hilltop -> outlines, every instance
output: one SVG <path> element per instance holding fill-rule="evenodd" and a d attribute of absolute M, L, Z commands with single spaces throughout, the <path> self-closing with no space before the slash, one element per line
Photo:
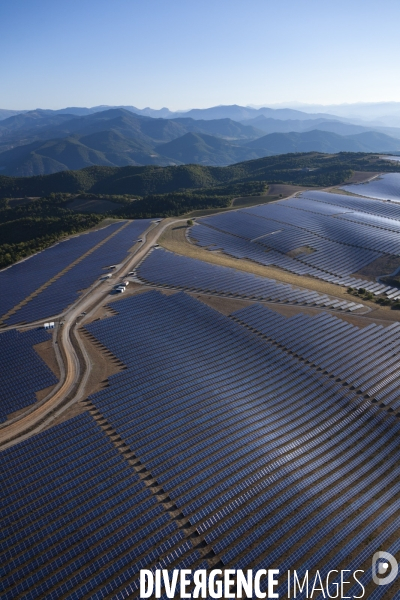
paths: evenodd
<path fill-rule="evenodd" d="M 124 108 L 109 109 L 81 115 L 62 111 L 37 110 L 15 115 L 0 121 L 0 174 L 21 177 L 44 175 L 96 166 L 113 167 L 158 165 L 169 166 L 192 164 L 215 166 L 225 166 L 273 155 L 309 151 L 330 153 L 345 152 L 400 152 L 400 130 L 387 128 L 383 131 L 372 131 L 368 128 L 322 117 L 315 119 L 298 111 L 263 109 L 263 113 L 244 111 L 239 107 L 217 107 L 208 111 L 188 111 L 190 116 L 171 118 L 157 118 L 135 113 Z M 237 121 L 225 115 L 241 117 L 257 114 L 257 118 Z M 265 117 L 272 113 L 274 117 Z"/>
<path fill-rule="evenodd" d="M 374 154 L 362 153 L 350 153 L 327 154 L 310 152 L 280 155 L 242 162 L 224 167 L 205 166 L 196 164 L 161 167 L 157 166 L 93 167 L 34 177 L 16 177 L 0 176 L 0 198 L 18 198 L 28 196 L 47 196 L 52 193 L 61 193 L 76 194 L 84 192 L 98 194 L 145 196 L 149 194 L 160 194 L 204 188 L 214 188 L 218 186 L 257 181 L 268 183 L 287 183 L 314 186 L 336 185 L 345 181 L 353 171 L 367 171 L 400 172 L 400 164 L 383 160 Z"/>

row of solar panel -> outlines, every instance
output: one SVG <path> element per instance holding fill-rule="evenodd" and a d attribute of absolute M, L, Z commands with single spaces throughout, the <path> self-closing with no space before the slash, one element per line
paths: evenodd
<path fill-rule="evenodd" d="M 354 311 L 362 307 L 362 304 L 335 299 L 312 291 L 295 288 L 288 284 L 279 283 L 274 280 L 239 271 L 226 267 L 217 266 L 184 256 L 179 256 L 161 249 L 156 252 L 151 253 L 140 265 L 137 272 L 140 279 L 152 284 L 208 293 L 217 293 L 229 296 L 322 306 L 344 310 Z"/>
<path fill-rule="evenodd" d="M 248 551 L 248 536 L 263 529 L 265 522 L 282 512 L 268 513 L 268 505 L 285 497 L 294 509 L 286 517 L 293 520 L 293 511 L 304 514 L 307 527 L 320 518 L 322 544 L 335 539 L 325 527 L 331 515 L 340 532 L 353 525 L 354 512 L 348 512 L 349 525 L 336 516 L 357 493 L 366 494 L 359 479 L 365 478 L 365 485 L 387 490 L 385 510 L 395 505 L 393 498 L 397 490 L 386 474 L 398 456 L 398 426 L 375 407 L 291 356 L 219 313 L 183 294 L 166 297 L 155 291 L 115 302 L 119 316 L 92 323 L 87 329 L 129 367 L 110 378 L 110 386 L 93 395 L 92 401 L 125 441 L 164 482 L 177 506 L 208 536 L 222 527 L 208 543 L 223 544 L 224 536 L 239 534 L 223 547 L 226 554 L 242 541 L 245 549 L 236 557 L 241 562 Z M 147 540 L 133 548 L 136 539 L 121 522 L 125 537 L 119 537 L 101 520 L 102 504 L 118 523 L 116 508 L 128 501 L 127 468 L 122 456 L 102 462 L 109 454 L 94 442 L 92 428 L 85 429 L 84 414 L 74 421 L 79 449 L 67 448 L 73 430 L 67 421 L 57 432 L 51 429 L 37 437 L 33 447 L 26 442 L 5 452 L 2 464 L 5 478 L 15 464 L 17 476 L 10 482 L 9 507 L 2 514 L 8 534 L 6 552 L 12 568 L 3 577 L 10 584 L 5 594 L 20 593 L 29 597 L 119 597 L 137 590 L 138 569 L 157 565 L 159 553 L 169 551 L 165 566 L 178 561 L 198 568 L 200 559 L 168 519 L 154 534 L 142 525 Z M 287 562 L 299 560 L 293 548 L 297 538 L 295 525 L 266 551 L 262 547 L 250 567 L 258 567 L 278 546 L 292 541 Z M 326 495 L 325 512 L 317 506 L 312 514 L 305 513 L 312 485 Z M 85 467 L 84 454 L 99 464 L 70 482 L 67 471 L 75 461 Z M 358 525 L 380 511 L 376 503 L 367 515 L 363 502 L 358 503 Z M 61 456 L 54 456 L 54 485 L 49 488 L 51 473 L 47 465 L 55 447 Z M 110 482 L 110 474 L 119 463 L 122 475 Z M 138 481 L 134 476 L 131 497 L 139 498 Z M 260 517 L 249 529 L 252 505 Z M 236 512 L 236 503 L 242 518 L 223 527 Z M 19 500 L 25 474 L 28 494 Z M 314 555 L 315 545 L 301 555 L 300 560 Z M 382 523 L 387 526 L 392 514 L 388 511 Z M 329 496 L 335 488 L 340 491 L 341 497 Z M 43 469 L 44 482 L 35 485 Z M 280 525 L 278 520 L 271 530 L 272 536 Z M 143 496 L 138 506 L 145 506 L 147 496 Z M 152 516 L 152 525 L 164 517 Z M 32 456 L 39 460 L 32 469 Z M 64 458 L 73 455 L 70 465 Z M 118 493 L 111 495 L 113 484 Z M 296 330 L 293 337 L 304 335 Z M 29 571 L 31 561 L 35 570 Z"/>
<path fill-rule="evenodd" d="M 205 428 L 203 424 L 207 422 L 202 414 L 201 421 L 196 421 L 197 411 L 203 404 L 202 397 L 198 407 L 191 409 L 191 402 L 183 404 L 180 410 L 184 410 L 184 422 L 180 422 L 181 417 L 176 412 L 179 406 L 175 404 L 175 421 L 165 425 L 165 438 L 160 422 L 164 423 L 165 405 L 175 398 L 175 385 L 170 378 L 165 383 L 165 378 L 173 364 L 181 367 L 182 373 L 186 373 L 190 365 L 190 382 L 193 390 L 198 376 L 195 366 L 194 356 L 190 354 L 190 346 L 185 346 L 184 326 L 189 325 L 185 321 L 184 302 L 178 301 L 174 296 L 179 312 L 170 311 L 168 305 L 173 300 L 160 300 L 159 308 L 160 318 L 156 312 L 156 305 L 147 298 L 149 314 L 153 316 L 150 324 L 145 317 L 145 304 L 139 305 L 139 299 L 135 300 L 138 313 L 132 324 L 124 334 L 127 321 L 126 317 L 133 299 L 125 299 L 122 304 L 115 305 L 121 313 L 121 320 L 117 316 L 112 324 L 113 334 L 110 322 L 97 322 L 89 327 L 90 331 L 126 363 L 131 363 L 133 372 L 130 379 L 128 370 L 114 377 L 110 386 L 94 397 L 93 401 L 121 435 L 140 456 L 142 445 L 141 440 L 148 441 L 146 421 L 142 421 L 139 411 L 143 410 L 152 415 L 156 414 L 159 422 L 158 449 L 154 448 L 151 453 L 142 456 L 142 460 L 156 474 L 147 458 L 161 455 L 166 448 L 170 448 L 169 454 L 160 459 L 160 464 L 166 467 L 169 475 L 174 469 L 169 457 L 174 455 L 171 451 L 174 444 L 176 449 L 176 460 L 183 479 L 172 479 L 170 495 L 181 508 L 182 492 L 193 490 L 192 498 L 201 496 L 206 489 L 215 497 L 222 493 L 223 487 L 211 489 L 209 484 L 205 489 L 199 485 L 200 479 L 213 480 L 214 486 L 227 478 L 229 466 L 233 466 L 230 483 L 227 487 L 235 498 L 236 490 L 232 488 L 242 476 L 244 466 L 237 453 L 239 446 L 229 440 L 224 440 L 225 430 L 218 420 L 214 421 L 212 411 L 209 427 Z M 398 448 L 397 435 L 399 427 L 385 422 L 382 424 L 380 419 L 371 422 L 371 413 L 369 407 L 363 421 L 353 413 L 353 429 L 343 422 L 343 415 L 338 415 L 337 423 L 342 429 L 345 444 L 341 446 L 337 437 L 333 435 L 332 454 L 329 458 L 333 462 L 326 472 L 336 469 L 338 452 L 342 453 L 342 469 L 336 477 L 344 477 L 343 489 L 348 488 L 347 496 L 343 493 L 340 501 L 340 505 L 353 496 L 353 478 L 347 476 L 349 469 L 346 465 L 355 456 L 354 467 L 358 466 L 354 481 L 362 477 L 364 472 L 375 471 L 374 467 L 391 454 L 396 456 L 389 460 L 388 469 L 392 467 L 392 460 L 398 460 Z M 208 330 L 207 314 L 210 309 L 202 307 L 194 315 L 191 311 L 190 324 L 190 341 L 195 347 L 195 352 L 198 352 L 196 342 L 206 326 L 205 336 L 199 347 L 213 339 L 212 332 Z M 147 372 L 146 365 L 149 360 L 153 361 L 150 370 L 158 374 L 158 379 L 163 385 L 156 385 L 156 379 L 151 384 L 153 393 L 146 392 L 145 382 L 141 386 L 140 381 L 134 379 L 136 373 Z M 219 348 L 206 354 L 202 352 L 196 360 L 203 360 L 201 386 L 204 391 L 205 375 L 214 366 L 215 358 L 212 365 L 204 363 L 204 357 L 209 356 L 210 362 L 215 355 L 230 357 Z M 166 337 L 167 330 L 163 320 L 177 327 L 176 335 L 183 347 L 180 358 L 176 353 L 177 343 L 172 332 Z M 208 395 L 213 393 L 214 402 L 218 402 L 218 379 L 211 378 L 212 385 L 207 390 Z M 248 456 L 247 469 L 251 463 L 251 453 L 255 451 L 250 435 L 247 434 L 247 450 Z M 196 449 L 200 450 L 193 460 L 199 459 L 199 478 L 198 480 L 191 459 Z M 191 420 L 193 424 L 193 442 L 191 446 L 187 445 L 188 434 Z M 242 426 L 248 433 L 251 420 L 244 417 L 245 412 L 242 412 L 242 420 L 247 424 Z M 232 370 L 220 376 L 225 388 L 225 377 L 232 377 Z M 129 382 L 123 393 L 118 381 Z M 388 484 L 388 480 L 381 479 L 379 484 L 381 490 Z M 328 425 L 326 433 L 327 438 L 332 436 L 332 427 Z M 205 444 L 196 441 L 197 436 L 205 436 Z M 226 418 L 227 426 L 233 419 L 230 411 Z M 135 356 L 135 361 L 128 361 L 129 352 Z M 221 454 L 220 447 L 228 448 L 228 453 Z M 368 464 L 363 464 L 370 453 L 372 458 Z M 326 415 L 326 406 L 322 404 L 324 411 L 315 415 Z M 238 433 L 230 431 L 229 438 L 236 437 Z M 147 348 L 149 352 L 142 355 L 140 348 Z M 266 357 L 259 346 L 258 356 Z M 213 429 L 219 430 L 219 437 L 213 435 Z M 380 479 L 379 468 L 373 477 Z M 252 526 L 256 525 L 256 530 L 259 534 L 260 528 L 256 521 Z M 373 479 L 365 478 L 365 487 Z M 273 405 L 266 402 L 266 406 L 273 411 Z M 161 355 L 163 360 L 158 362 L 155 356 Z M 185 454 L 185 449 L 190 447 L 194 450 Z M 128 338 L 135 341 L 129 345 L 126 341 Z M 336 504 L 332 503 L 330 511 L 335 510 Z M 255 404 L 248 414 L 254 414 Z M 305 461 L 309 462 L 309 455 L 305 453 Z M 392 498 L 397 490 L 393 488 L 391 492 Z M 325 488 L 332 481 L 327 478 Z M 137 382 L 132 393 L 133 381 Z M 235 403 L 231 403 L 232 410 L 235 410 Z M 351 408 L 347 407 L 348 415 L 351 414 Z M 364 512 L 360 519 L 368 517 Z M 153 345 L 152 340 L 155 335 L 157 338 Z M 245 345 L 244 339 L 241 344 L 242 350 Z M 182 432 L 183 443 L 179 444 Z M 387 442 L 394 437 L 393 444 Z M 228 458 L 225 465 L 223 455 Z M 305 502 L 308 498 L 302 498 L 300 502 Z M 309 423 L 310 415 L 304 420 Z M 139 432 L 137 426 L 138 421 L 141 427 Z M 216 468 L 206 468 L 214 464 Z M 311 395 L 308 387 L 305 392 Z M 340 406 L 335 405 L 337 413 Z M 317 434 L 318 443 L 322 442 Z M 179 314 L 179 323 L 175 322 Z M 187 389 L 183 396 L 187 398 Z M 364 485 L 360 482 L 360 491 Z M 236 370 L 241 368 L 236 363 Z M 322 449 L 323 456 L 327 449 Z M 170 352 L 172 364 L 169 363 Z M 365 403 L 362 411 L 366 411 Z M 356 495 L 358 488 L 354 486 Z M 201 448 L 205 449 L 202 456 Z M 220 445 L 217 440 L 223 440 Z M 356 441 L 356 451 L 353 447 Z M 239 535 L 244 535 L 240 529 Z M 244 489 L 249 490 L 248 484 Z M 178 423 L 175 430 L 174 423 Z M 252 508 L 246 505 L 247 510 Z M 163 488 L 168 489 L 163 483 Z M 182 323 L 183 327 L 178 327 Z M 135 345 L 137 339 L 137 349 Z"/>
<path fill-rule="evenodd" d="M 328 314 L 315 316 L 297 315 L 288 319 L 260 305 L 254 305 L 235 312 L 233 316 L 252 328 L 285 346 L 292 352 L 339 379 L 352 385 L 373 398 L 377 392 L 381 392 L 378 399 L 386 405 L 390 404 L 387 399 L 390 394 L 390 400 L 398 399 L 400 392 L 398 359 L 400 351 L 400 325 L 395 323 L 387 327 L 372 324 L 364 328 L 357 327 Z M 389 384 L 393 385 L 384 393 Z"/>
<path fill-rule="evenodd" d="M 384 217 L 379 214 L 384 203 L 360 198 L 353 201 L 352 197 L 322 192 L 305 192 L 299 198 L 282 201 L 276 204 L 237 211 L 205 218 L 200 221 L 204 225 L 219 229 L 208 233 L 208 243 L 221 244 L 224 249 L 230 253 L 235 252 L 235 246 L 254 260 L 263 264 L 275 264 L 293 272 L 305 273 L 327 280 L 326 271 L 337 274 L 332 282 L 355 287 L 369 287 L 371 282 L 355 278 L 351 281 L 340 282 L 341 277 L 348 277 L 348 273 L 355 272 L 380 255 L 364 249 L 365 244 L 360 243 L 361 248 L 356 249 L 353 245 L 353 237 L 340 236 L 336 244 L 331 229 L 338 229 L 337 219 L 351 221 L 355 228 L 362 223 L 366 228 L 366 236 L 362 237 L 369 248 L 371 236 L 383 235 L 385 239 L 398 233 L 399 227 L 397 220 Z M 318 251 L 309 254 L 300 254 L 296 257 L 289 258 L 285 253 L 306 246 Z M 281 251 L 267 258 L 258 248 L 259 244 Z M 195 238 L 207 235 L 196 227 L 192 233 Z M 363 212 L 363 204 L 371 205 L 368 209 L 373 210 L 378 214 L 370 214 Z M 322 219 L 325 229 L 319 230 L 313 221 Z M 391 249 L 374 247 L 372 249 L 391 253 Z M 341 223 L 346 230 L 351 224 Z M 300 225 L 309 223 L 307 228 Z M 225 230 L 225 238 L 220 237 Z M 238 238 L 233 240 L 230 234 Z M 322 268 L 314 270 L 317 265 Z M 356 213 L 350 210 L 355 207 Z M 253 242 L 250 247 L 249 240 Z M 262 219 L 255 217 L 267 217 Z"/>
<path fill-rule="evenodd" d="M 4 290 L 8 290 L 11 292 L 2 294 L 0 301 L 0 316 L 6 313 L 15 306 L 82 255 L 116 231 L 121 225 L 121 221 L 96 231 L 91 232 L 70 238 L 51 247 L 0 272 L 0 287 Z"/>
<path fill-rule="evenodd" d="M 189 231 L 192 239 L 210 250 L 222 249 L 226 253 L 239 258 L 247 258 L 264 265 L 272 264 L 299 275 L 308 275 L 344 286 L 361 287 L 378 294 L 385 292 L 394 296 L 400 295 L 396 288 L 350 276 L 350 274 L 360 270 L 381 256 L 381 254 L 367 249 L 348 245 L 349 237 L 342 243 L 327 239 L 298 226 L 299 219 L 295 216 L 291 224 L 267 218 L 260 218 L 263 214 L 248 214 L 243 210 L 205 218 Z M 328 205 L 301 197 L 297 199 L 279 202 L 280 208 L 287 206 L 280 218 L 284 218 L 292 207 L 294 213 L 307 213 L 302 207 L 312 205 L 324 207 Z M 296 256 L 288 256 L 287 253 L 297 249 Z M 398 221 L 388 220 L 396 225 Z M 387 231 L 383 230 L 381 235 L 386 235 Z M 260 210 L 267 207 L 255 207 Z M 393 235 L 397 235 L 397 231 L 392 231 Z M 324 194 L 330 197 L 334 194 Z"/>
<path fill-rule="evenodd" d="M 193 550 L 189 540 L 182 544 L 183 534 L 144 484 L 88 414 L 83 414 L 42 433 L 0 454 L 1 478 L 8 478 L 9 487 L 5 488 L 1 502 L 5 536 L 1 545 L 2 555 L 2 598 L 12 598 L 20 594 L 27 598 L 59 598 L 61 594 L 76 598 L 85 596 L 107 583 L 108 594 L 117 589 L 125 582 L 123 571 L 129 568 L 129 581 L 140 567 L 149 568 L 159 554 L 171 549 L 170 563 Z M 85 474 L 79 478 L 77 466 L 80 459 L 87 462 Z M 13 464 L 19 465 L 19 475 L 15 480 L 10 472 Z M 21 500 L 14 503 L 17 488 L 23 493 Z M 54 492 L 47 494 L 46 487 L 51 481 Z M 196 554 L 190 553 L 186 560 L 199 558 Z M 70 479 L 73 484 L 66 487 L 64 482 Z M 28 477 L 25 490 L 23 475 Z"/>
<path fill-rule="evenodd" d="M 400 256 L 400 242 L 396 231 L 392 231 L 369 225 L 364 222 L 348 221 L 340 217 L 301 210 L 302 194 L 297 199 L 299 204 L 297 209 L 287 204 L 285 200 L 275 203 L 240 210 L 251 215 L 274 221 L 278 224 L 290 225 L 308 231 L 312 234 L 343 244 Z M 306 192 L 304 197 L 311 200 L 313 192 Z M 219 216 L 205 218 L 203 220 L 216 219 Z M 331 200 L 329 193 L 325 192 L 328 201 Z M 356 219 L 357 215 L 353 213 L 350 218 Z M 226 213 L 220 213 L 223 218 Z"/>
<path fill-rule="evenodd" d="M 391 200 L 395 202 L 400 202 L 400 173 L 385 173 L 365 183 L 359 184 L 350 184 L 341 188 L 354 194 L 358 194 L 372 198 L 387 200 Z M 389 205 L 393 210 L 393 214 L 398 214 L 398 208 L 394 205 Z M 397 156 L 394 160 L 398 160 Z"/>
<path fill-rule="evenodd" d="M 273 265 L 298 275 L 307 275 L 346 287 L 363 288 L 377 295 L 384 293 L 390 297 L 400 296 L 400 291 L 389 286 L 343 274 L 343 264 L 340 264 L 339 275 L 334 275 L 330 272 L 319 269 L 307 264 L 303 260 L 307 255 L 307 247 L 295 257 L 291 257 L 274 250 L 267 251 L 256 242 L 251 242 L 198 223 L 194 228 L 189 229 L 192 240 L 211 251 L 222 250 L 227 254 L 237 258 L 245 258 L 266 266 Z M 371 254 L 369 250 L 366 259 L 360 261 L 359 250 L 355 253 L 346 248 L 347 258 L 351 261 L 347 271 L 351 273 L 370 263 Z M 337 265 L 334 259 L 334 267 L 331 271 L 337 272 Z M 329 249 L 325 249 L 330 257 Z"/>
<path fill-rule="evenodd" d="M 78 298 L 79 292 L 93 283 L 101 274 L 105 266 L 123 261 L 129 249 L 141 234 L 148 228 L 150 221 L 145 219 L 132 222 L 128 224 L 119 222 L 117 229 L 113 228 L 109 233 L 114 235 L 59 278 L 4 321 L 8 324 L 16 324 L 22 322 L 30 322 L 45 318 L 62 313 L 66 308 Z M 16 273 L 19 282 L 21 274 Z"/>
<path fill-rule="evenodd" d="M 311 239 L 310 234 L 302 230 L 292 227 L 254 240 L 242 238 L 231 234 L 225 225 L 224 232 L 212 226 L 206 220 L 192 227 L 189 234 L 203 246 L 221 246 L 227 253 L 239 252 L 245 257 L 249 256 L 252 260 L 259 259 L 255 262 L 274 264 L 278 261 L 294 269 L 300 269 L 304 272 L 322 278 L 324 274 L 331 274 L 341 277 L 347 276 L 360 270 L 381 256 L 381 254 L 361 248 L 355 248 L 322 239 L 315 236 Z M 287 253 L 297 250 L 296 257 L 287 256 Z M 241 220 L 243 214 L 237 211 L 237 219 Z M 255 216 L 252 220 L 257 220 Z"/>
<path fill-rule="evenodd" d="M 12 330 L 0 333 L 0 422 L 4 422 L 9 414 L 26 407 L 36 402 L 36 393 L 40 390 L 56 384 L 57 378 L 33 348 L 34 345 L 50 339 L 48 333 L 43 330 L 36 329 L 22 333 Z"/>

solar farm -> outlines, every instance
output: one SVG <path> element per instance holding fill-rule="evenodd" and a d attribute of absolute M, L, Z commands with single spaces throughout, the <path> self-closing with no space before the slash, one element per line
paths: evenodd
<path fill-rule="evenodd" d="M 346 195 L 311 191 L 281 202 L 240 210 L 200 219 L 190 232 L 191 240 L 212 251 L 220 250 L 237 258 L 245 258 L 264 265 L 273 265 L 300 275 L 306 275 L 345 287 L 363 288 L 374 293 L 394 297 L 400 296 L 399 290 L 376 282 L 367 281 L 353 274 L 385 255 L 394 258 L 398 257 L 400 267 L 400 206 Z"/>
<path fill-rule="evenodd" d="M 286 572 L 296 570 L 299 578 L 318 570 L 321 580 L 330 579 L 331 591 L 342 585 L 340 571 L 359 574 L 344 586 L 341 597 L 393 600 L 400 597 L 399 576 L 387 585 L 376 585 L 372 556 L 380 550 L 400 554 L 400 315 L 394 304 L 400 293 L 395 281 L 400 263 L 400 205 L 386 192 L 397 180 L 386 176 L 341 190 L 305 191 L 286 199 L 197 218 L 193 224 L 184 219 L 118 221 L 61 242 L 0 272 L 0 362 L 1 598 L 7 600 L 111 599 L 140 598 L 140 571 L 190 569 L 193 592 L 195 571 L 279 569 L 278 597 L 287 598 Z M 181 228 L 182 244 L 174 250 L 167 244 L 174 227 Z M 320 588 L 312 594 L 298 589 L 295 598 L 332 598 Z M 371 292 L 366 300 L 349 292 L 347 288 Z M 161 587 L 160 598 L 182 597 Z M 372 273 L 387 263 L 393 272 Z M 220 597 L 236 597 L 226 587 Z M 261 579 L 261 591 L 267 593 L 267 579 Z M 54 323 L 54 329 L 45 330 L 44 321 Z M 391 286 L 379 279 L 391 275 Z"/>

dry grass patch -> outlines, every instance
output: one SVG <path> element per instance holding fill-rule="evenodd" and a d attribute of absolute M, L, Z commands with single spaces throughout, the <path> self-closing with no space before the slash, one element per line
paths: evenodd
<path fill-rule="evenodd" d="M 33 348 L 36 352 L 42 359 L 58 379 L 60 378 L 60 374 L 59 367 L 56 357 L 52 342 L 52 337 L 49 335 L 49 339 L 33 346 Z"/>
<path fill-rule="evenodd" d="M 354 277 L 358 277 L 370 280 L 375 282 L 377 277 L 381 277 L 393 273 L 396 269 L 400 267 L 400 257 L 390 256 L 385 255 L 380 257 L 374 261 L 357 272 L 353 274 Z"/>
<path fill-rule="evenodd" d="M 288 252 L 287 256 L 294 258 L 298 256 L 306 254 L 307 255 L 311 254 L 315 252 L 315 249 L 308 246 L 302 246 L 300 247 L 295 249 Z"/>
<path fill-rule="evenodd" d="M 215 310 L 227 316 L 236 311 L 256 303 L 257 302 L 252 301 L 235 299 L 210 295 L 191 293 L 188 295 L 190 295 L 198 300 L 203 302 Z"/>
<path fill-rule="evenodd" d="M 322 188 L 312 188 L 305 186 L 285 184 L 270 184 L 268 191 L 268 195 L 276 195 L 279 197 L 287 197 L 292 195 L 298 192 L 307 191 L 311 189 L 314 190 L 318 190 Z"/>
<path fill-rule="evenodd" d="M 48 429 L 52 427 L 68 420 L 82 413 L 87 411 L 87 408 L 80 402 L 76 402 L 62 413 L 62 414 L 55 418 L 51 423 L 46 429 Z"/>
<path fill-rule="evenodd" d="M 377 172 L 373 171 L 370 172 L 366 171 L 354 171 L 353 175 L 347 180 L 345 184 L 347 185 L 353 183 L 361 183 L 369 180 L 372 178 L 381 174 L 381 172 Z"/>

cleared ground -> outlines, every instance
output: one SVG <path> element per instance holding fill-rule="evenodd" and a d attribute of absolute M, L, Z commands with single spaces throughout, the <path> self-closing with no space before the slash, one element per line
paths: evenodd
<path fill-rule="evenodd" d="M 363 171 L 354 171 L 353 175 L 347 181 L 346 179 L 346 184 L 355 183 L 361 183 L 370 179 L 380 174 L 380 172 L 376 172 L 372 171 L 371 172 Z"/>
<path fill-rule="evenodd" d="M 302 246 L 300 247 L 295 249 L 287 253 L 287 256 L 295 258 L 296 257 L 303 254 L 311 254 L 315 252 L 315 249 L 312 248 L 308 246 Z"/>
<path fill-rule="evenodd" d="M 119 208 L 122 207 L 122 204 L 112 202 L 107 200 L 101 199 L 78 199 L 80 198 L 74 200 L 70 203 L 68 203 L 67 208 L 75 212 L 82 213 L 93 213 L 100 214 L 106 212 L 110 212 Z"/>
<path fill-rule="evenodd" d="M 373 281 L 376 281 L 376 277 L 382 277 L 386 275 L 390 275 L 392 273 L 398 268 L 400 267 L 400 258 L 388 255 L 384 255 L 379 258 L 368 265 L 356 273 L 354 273 L 354 277 L 359 277 Z"/>
<path fill-rule="evenodd" d="M 52 342 L 51 336 L 49 336 L 49 339 L 39 344 L 34 345 L 33 348 L 55 375 L 59 380 L 60 376 L 60 372 L 58 363 L 55 354 Z"/>
<path fill-rule="evenodd" d="M 295 193 L 305 191 L 310 189 L 310 187 L 304 186 L 285 184 L 270 184 L 268 191 L 268 195 L 276 195 L 279 197 L 287 197 Z M 314 190 L 321 189 L 319 188 L 311 188 Z"/>

